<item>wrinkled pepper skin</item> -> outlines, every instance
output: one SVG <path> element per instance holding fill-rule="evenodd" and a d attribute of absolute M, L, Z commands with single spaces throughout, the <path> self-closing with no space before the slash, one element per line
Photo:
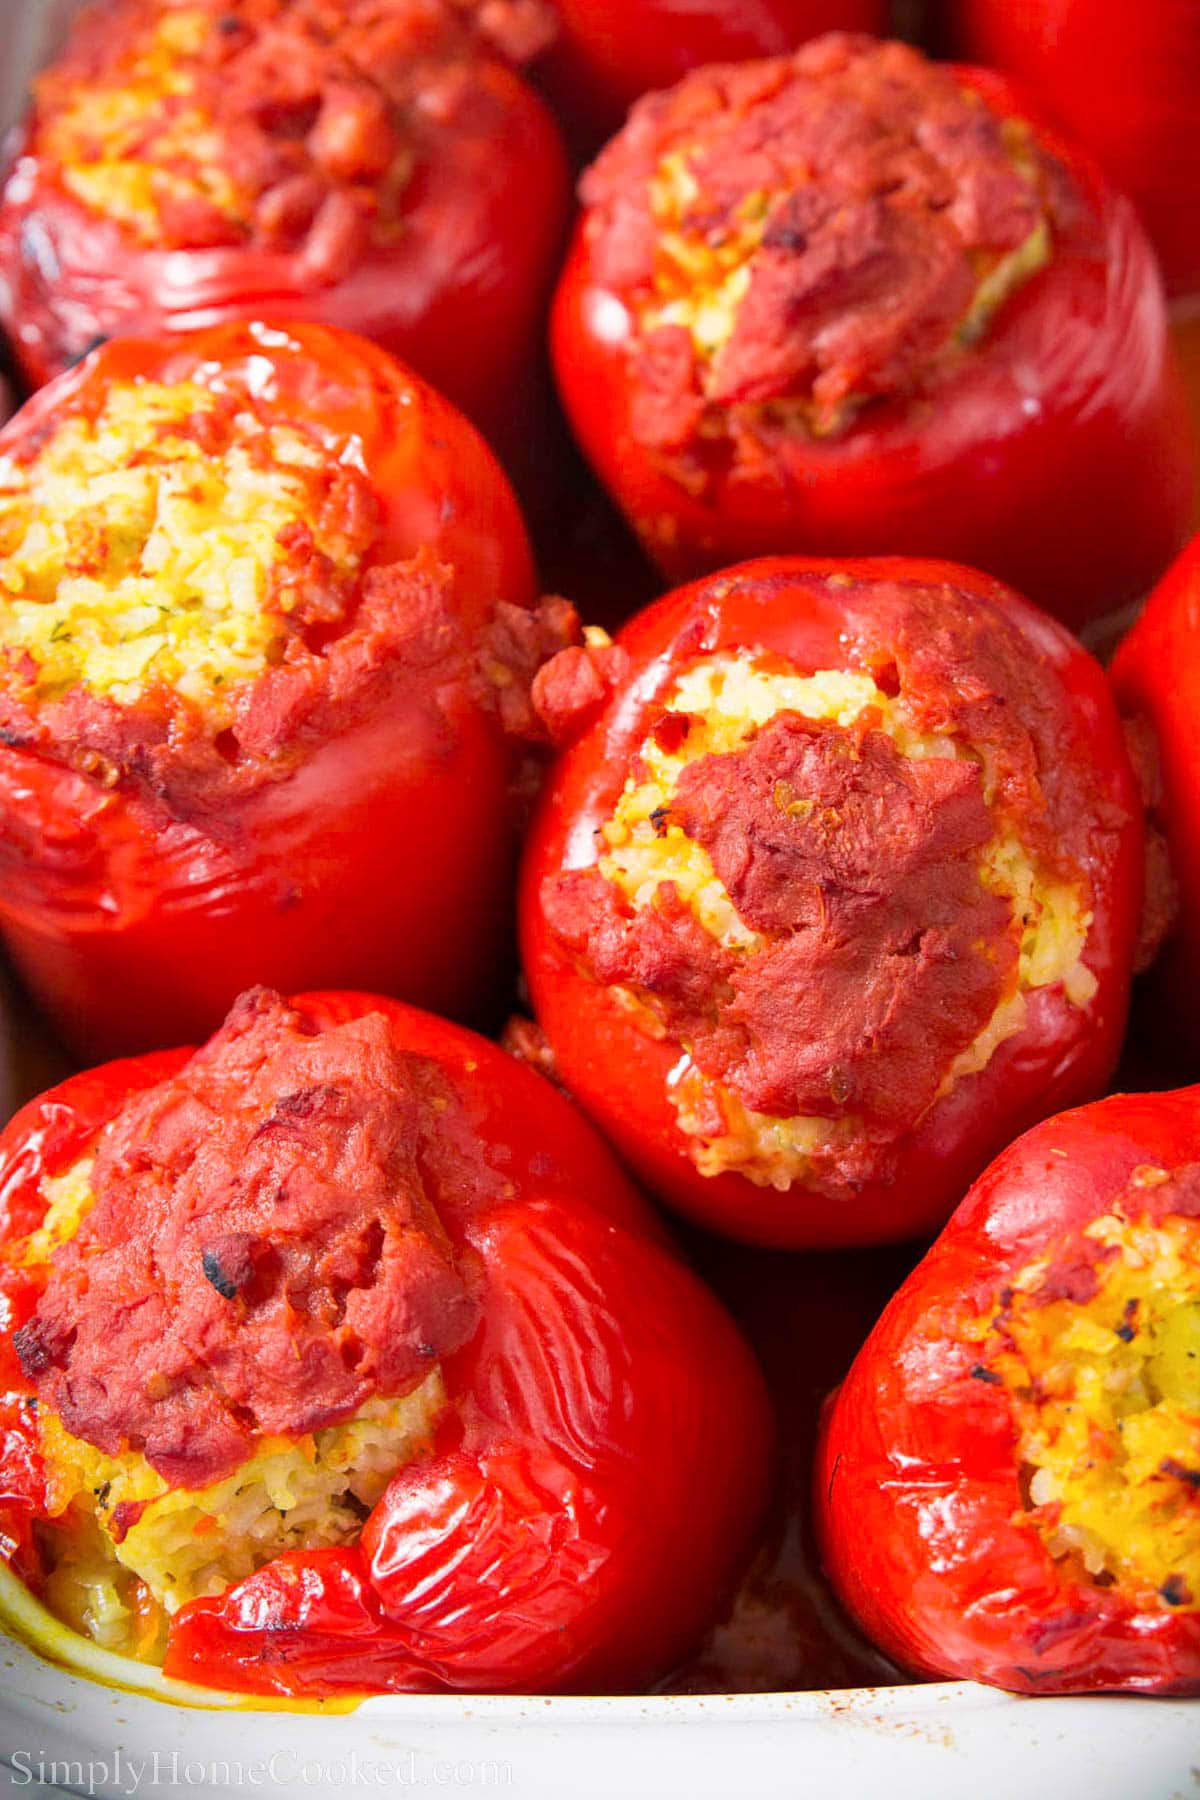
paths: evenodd
<path fill-rule="evenodd" d="M 1118 717 L 1102 671 L 1062 627 L 989 578 L 952 565 L 900 558 L 837 562 L 767 557 L 673 592 L 627 622 L 607 655 L 617 662 L 605 699 L 581 712 L 547 781 L 524 853 L 519 903 L 522 961 L 533 1005 L 561 1078 L 652 1192 L 695 1222 L 745 1242 L 788 1248 L 834 1248 L 902 1240 L 939 1228 L 979 1170 L 1017 1133 L 1055 1109 L 1100 1094 L 1116 1065 L 1123 1036 L 1143 888 L 1143 816 Z M 789 1186 L 755 1185 L 736 1167 L 703 1174 L 694 1163 L 670 1094 L 682 1044 L 670 1029 L 655 1036 L 643 1027 L 619 988 L 600 981 L 552 923 L 546 894 L 575 871 L 591 872 L 635 755 L 680 673 L 702 657 L 751 649 L 799 671 L 849 668 L 849 646 L 871 639 L 872 596 L 945 589 L 1018 631 L 1039 679 L 1052 684 L 1061 710 L 1048 766 L 1059 806 L 1069 788 L 1079 796 L 1058 818 L 1064 833 L 1088 819 L 1077 849 L 1095 877 L 1086 960 L 1098 983 L 1089 1006 L 1077 1008 L 1055 987 L 1034 995 L 1024 1029 L 1000 1044 L 983 1070 L 964 1079 L 900 1135 L 889 1175 L 852 1178 L 832 1196 L 797 1179 Z M 885 655 L 883 637 L 863 657 Z M 961 669 L 954 679 L 964 692 L 971 680 Z"/>
<path fill-rule="evenodd" d="M 1153 239 L 1169 289 L 1182 295 L 1200 288 L 1200 224 L 1197 220 L 1197 183 L 1194 161 L 1183 148 L 1200 104 L 1200 16 L 1189 0 L 1158 0 L 1154 6 L 1113 8 L 1106 0 L 1024 0 L 1020 6 L 1001 0 L 955 0 L 949 15 L 956 48 L 968 59 L 993 66 L 1023 85 L 1098 161 L 1114 183 L 1135 201 Z"/>
<path fill-rule="evenodd" d="M 123 224 L 83 204 L 41 148 L 44 132 L 36 105 L 20 131 L 0 209 L 0 312 L 25 380 L 37 388 L 104 338 L 196 330 L 238 320 L 315 321 L 357 332 L 406 361 L 468 415 L 505 456 L 521 454 L 529 421 L 513 403 L 514 387 L 528 386 L 539 364 L 543 314 L 566 224 L 570 185 L 566 156 L 550 111 L 514 69 L 464 36 L 450 8 L 445 45 L 417 51 L 422 86 L 396 103 L 411 141 L 416 171 L 402 200 L 402 227 L 385 240 L 350 244 L 327 266 L 307 255 L 305 241 L 275 245 L 255 239 L 158 245 L 131 238 Z M 403 51 L 393 51 L 378 73 L 385 92 L 397 56 L 403 85 Z M 430 31 L 428 7 L 414 6 L 413 35 Z M 110 54 L 111 20 L 91 26 Z M 221 19 L 240 10 L 213 4 L 213 42 Z M 135 22 L 143 10 L 134 2 L 127 14 Z M 400 6 L 396 30 L 403 33 L 405 7 Z M 237 146 L 227 150 L 237 171 Z"/>
<path fill-rule="evenodd" d="M 314 1028 L 382 1014 L 401 1053 L 433 1063 L 461 1110 L 456 1124 L 496 1177 L 439 1194 L 439 1218 L 479 1306 L 480 1324 L 468 1344 L 441 1364 L 450 1406 L 432 1451 L 402 1467 L 368 1518 L 358 1545 L 285 1554 L 214 1599 L 192 1600 L 173 1616 L 166 1673 L 208 1686 L 292 1698 L 374 1691 L 541 1691 L 634 1688 L 668 1667 L 693 1641 L 739 1571 L 765 1499 L 773 1434 L 765 1388 L 756 1363 L 726 1313 L 666 1245 L 658 1223 L 585 1121 L 545 1080 L 477 1036 L 395 1002 L 360 994 L 316 993 L 293 1002 Z M 28 1232 L 41 1217 L 40 1181 L 77 1161 L 129 1096 L 180 1069 L 186 1051 L 110 1064 L 73 1078 L 27 1105 L 0 1138 L 4 1241 Z M 19 1572 L 30 1573 L 29 1530 L 38 1502 L 27 1437 L 10 1413 L 5 1422 L 0 1532 Z M 19 1326 L 34 1302 L 9 1264 L 5 1276 L 12 1326 Z M 5 1386 L 22 1387 L 9 1330 L 1 1342 Z"/>
<path fill-rule="evenodd" d="M 104 1056 L 205 1035 L 240 990 L 262 979 L 289 992 L 321 980 L 396 993 L 440 1011 L 479 1016 L 503 951 L 503 901 L 514 857 L 513 779 L 517 754 L 477 684 L 475 662 L 496 603 L 525 611 L 535 594 L 530 552 L 516 503 L 498 465 L 471 426 L 431 389 L 367 342 L 316 325 L 279 332 L 233 324 L 184 340 L 114 340 L 30 401 L 4 433 L 3 450 L 18 453 L 52 425 L 60 408 L 97 403 L 111 382 L 180 378 L 207 361 L 237 381 L 253 370 L 279 413 L 359 444 L 380 511 L 373 562 L 418 560 L 450 570 L 440 639 L 451 659 L 437 677 L 420 617 L 382 667 L 373 690 L 280 752 L 292 762 L 283 772 L 245 755 L 196 801 L 166 799 L 136 773 L 137 745 L 98 778 L 49 745 L 0 745 L 0 932 L 17 968 L 63 1037 L 83 1057 Z"/>
<path fill-rule="evenodd" d="M 1133 206 L 1111 187 L 1087 154 L 1033 119 L 1038 140 L 1065 170 L 1079 197 L 1047 263 L 1006 300 L 971 353 L 915 403 L 896 397 L 869 404 L 841 435 L 822 437 L 794 431 L 765 443 L 761 464 L 727 470 L 717 457 L 703 484 L 686 485 L 637 432 L 637 295 L 601 279 L 594 265 L 590 213 L 582 214 L 557 290 L 551 321 L 552 352 L 559 391 L 575 435 L 599 478 L 621 507 L 667 580 L 680 582 L 748 557 L 775 553 L 940 556 L 981 568 L 1006 581 L 1074 628 L 1144 594 L 1185 540 L 1191 508 L 1194 453 L 1155 255 Z M 963 67 L 959 79 L 1005 117 L 1031 118 L 1022 94 L 997 73 Z"/>
<path fill-rule="evenodd" d="M 1200 1088 L 1161 1094 L 1117 1095 L 1048 1120 L 1007 1149 L 977 1182 L 926 1256 L 889 1304 L 827 1408 L 815 1469 L 814 1508 L 826 1571 L 844 1604 L 878 1646 L 903 1666 L 930 1677 L 980 1681 L 1025 1694 L 1135 1693 L 1184 1696 L 1200 1693 L 1200 1622 L 1194 1607 L 1149 1604 L 1121 1585 L 1092 1582 L 1055 1556 L 1021 1512 L 1029 1500 L 1020 1478 L 1008 1394 L 955 1333 L 955 1322 L 989 1315 L 1006 1283 L 1042 1258 L 1070 1258 L 1075 1278 L 1105 1265 L 1082 1232 L 1113 1208 L 1121 1215 L 1149 1168 L 1179 1176 L 1181 1184 L 1139 1187 L 1147 1218 L 1160 1220 L 1172 1209 L 1196 1237 L 1195 1158 L 1200 1136 Z"/>

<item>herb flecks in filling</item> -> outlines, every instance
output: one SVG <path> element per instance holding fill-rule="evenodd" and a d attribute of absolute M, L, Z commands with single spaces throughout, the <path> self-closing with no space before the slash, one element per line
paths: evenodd
<path fill-rule="evenodd" d="M 1079 1579 L 1128 1592 L 1153 1611 L 1200 1610 L 1200 1231 L 1195 1218 L 1165 1213 L 1152 1222 L 1144 1212 L 1144 1190 L 1172 1180 L 1167 1171 L 1147 1164 L 1120 1205 L 1085 1228 L 1081 1243 L 1027 1270 L 1008 1286 L 977 1331 L 982 1365 L 1002 1383 L 1010 1403 L 1028 1505 L 1018 1518 L 1034 1527 L 1053 1556 Z"/>
<path fill-rule="evenodd" d="M 289 643 L 311 627 L 341 623 L 351 605 L 355 580 L 375 532 L 376 503 L 349 456 L 338 458 L 311 430 L 259 418 L 248 396 L 219 395 L 193 381 L 166 384 L 137 380 L 112 384 L 96 417 L 69 414 L 30 458 L 0 460 L 0 650 L 7 666 L 6 684 L 37 704 L 79 687 L 127 706 L 165 689 L 199 709 L 217 727 L 232 716 L 235 690 L 283 659 Z M 364 490 L 353 507 L 343 490 L 354 484 Z"/>

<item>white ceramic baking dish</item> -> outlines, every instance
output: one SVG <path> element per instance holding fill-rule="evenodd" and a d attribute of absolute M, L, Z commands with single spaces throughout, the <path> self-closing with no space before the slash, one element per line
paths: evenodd
<path fill-rule="evenodd" d="M 93 1658 L 108 1678 L 102 1682 L 71 1672 L 80 1644 L 0 1573 L 0 1619 L 14 1634 L 0 1637 L 0 1782 L 19 1795 L 69 1793 L 124 1800 L 203 1790 L 217 1795 L 289 1800 L 324 1794 L 484 1791 L 557 1800 L 630 1800 L 676 1794 L 699 1800 L 735 1795 L 894 1800 L 1179 1800 L 1200 1788 L 1200 1703 L 1111 1700 L 1022 1700 L 965 1683 L 779 1694 L 613 1698 L 391 1697 L 367 1701 L 350 1711 L 301 1712 L 203 1703 L 115 1658 Z M 0 127 L 17 116 L 28 75 L 51 51 L 79 0 L 0 0 Z M 12 1092 L 12 1044 L 0 1042 L 0 1103 Z M 52 1643 L 57 1661 L 48 1661 L 21 1642 L 22 1627 L 42 1645 Z"/>

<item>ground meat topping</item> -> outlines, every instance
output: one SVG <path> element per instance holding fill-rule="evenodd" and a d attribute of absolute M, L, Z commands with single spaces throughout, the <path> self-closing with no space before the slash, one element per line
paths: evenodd
<path fill-rule="evenodd" d="M 268 250 L 300 250 L 313 280 L 340 280 L 371 243 L 386 244 L 401 230 L 408 193 L 431 121 L 462 104 L 481 52 L 532 55 L 553 36 L 554 20 L 538 0 L 228 0 L 119 0 L 84 13 L 62 57 L 35 83 L 36 121 L 33 148 L 57 169 L 65 189 L 90 209 L 114 220 L 145 245 L 171 250 L 253 245 Z"/>
<path fill-rule="evenodd" d="M 663 453 L 684 451 L 702 428 L 710 437 L 731 423 L 730 409 L 766 410 L 775 422 L 825 435 L 845 430 L 866 401 L 912 395 L 978 341 L 998 306 L 1049 258 L 1066 178 L 1022 122 L 1001 118 L 955 75 L 904 45 L 836 35 L 809 42 L 791 57 L 704 70 L 635 106 L 629 123 L 583 179 L 590 252 L 597 279 L 629 300 L 639 324 L 632 359 L 634 437 Z"/>
<path fill-rule="evenodd" d="M 427 1190 L 420 1152 L 433 1110 L 441 1120 L 454 1105 L 431 1065 L 396 1051 L 381 1015 L 317 1029 L 277 996 L 261 990 L 242 998 L 219 1033 L 176 1075 L 130 1101 L 101 1137 L 90 1181 L 96 1199 L 71 1238 L 55 1251 L 45 1292 L 16 1342 L 25 1375 L 68 1432 L 111 1455 L 135 1449 L 173 1486 L 201 1488 L 241 1464 L 261 1436 L 297 1437 L 350 1417 L 372 1398 L 406 1394 L 474 1333 L 478 1309 Z"/>

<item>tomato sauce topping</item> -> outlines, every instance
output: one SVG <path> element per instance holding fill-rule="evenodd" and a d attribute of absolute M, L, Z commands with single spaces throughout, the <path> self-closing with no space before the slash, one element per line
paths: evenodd
<path fill-rule="evenodd" d="M 90 210 L 116 221 L 142 245 L 171 250 L 240 245 L 302 252 L 314 278 L 339 279 L 370 247 L 395 241 L 430 131 L 470 103 L 478 57 L 489 50 L 530 55 L 553 34 L 553 19 L 540 0 L 487 0 L 481 5 L 444 0 L 389 0 L 382 5 L 340 0 L 120 0 L 85 13 L 60 59 L 36 81 L 37 152 L 54 167 L 65 190 Z"/>
<path fill-rule="evenodd" d="M 1003 301 L 1051 259 L 1057 218 L 1073 201 L 1067 178 L 1022 120 L 1000 117 L 950 69 L 935 65 L 906 45 L 836 34 L 805 44 L 791 57 L 697 71 L 668 92 L 646 97 L 582 182 L 594 279 L 625 297 L 638 323 L 632 350 L 633 436 L 664 455 L 678 456 L 750 423 L 820 436 L 844 433 L 866 403 L 916 396 L 970 355 Z"/>
<path fill-rule="evenodd" d="M 45 1291 L 15 1341 L 21 1364 L 42 1408 L 52 1410 L 68 1432 L 113 1456 L 133 1449 L 172 1486 L 200 1488 L 242 1464 L 262 1436 L 297 1438 L 349 1417 L 373 1398 L 407 1394 L 474 1334 L 479 1308 L 440 1221 L 421 1158 L 431 1119 L 453 1118 L 454 1098 L 431 1063 L 395 1050 L 385 1019 L 377 1015 L 317 1029 L 277 995 L 258 990 L 242 998 L 219 1033 L 174 1076 L 130 1100 L 98 1140 L 87 1182 L 91 1198 L 72 1234 L 51 1251 Z"/>
<path fill-rule="evenodd" d="M 954 593 L 877 584 L 842 596 L 852 622 L 846 667 L 803 672 L 762 651 L 707 656 L 676 668 L 674 686 L 653 709 L 613 813 L 598 835 L 598 862 L 546 878 L 541 899 L 552 929 L 594 980 L 612 989 L 650 1035 L 675 1039 L 683 1052 L 670 1092 L 692 1156 L 705 1174 L 738 1167 L 755 1182 L 786 1187 L 794 1177 L 835 1190 L 886 1174 L 899 1139 L 960 1079 L 985 1067 L 1001 1044 L 1022 1030 L 1031 992 L 1059 986 L 1073 1005 L 1087 1006 L 1097 985 L 1085 961 L 1095 846 L 1086 797 L 1060 790 L 1066 705 L 1010 625 Z"/>

